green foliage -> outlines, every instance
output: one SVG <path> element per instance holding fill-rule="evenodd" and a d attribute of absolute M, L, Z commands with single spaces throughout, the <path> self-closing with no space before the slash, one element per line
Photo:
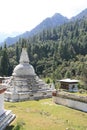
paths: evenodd
<path fill-rule="evenodd" d="M 57 79 L 66 78 L 73 78 L 82 79 L 84 82 L 84 88 L 87 89 L 86 85 L 87 83 L 87 76 L 86 72 L 87 72 L 86 66 L 87 58 L 87 18 L 84 18 L 82 19 L 64 24 L 55 28 L 51 28 L 44 30 L 41 32 L 35 35 L 30 38 L 26 39 L 19 39 L 19 41 L 15 44 L 7 48 L 6 43 L 5 44 L 4 48 L 1 47 L 0 50 L 0 75 L 11 75 L 13 68 L 18 64 L 21 51 L 22 47 L 27 47 L 27 51 L 30 59 L 30 63 L 34 66 L 35 70 L 36 73 L 40 76 L 46 78 L 44 77 L 49 77 L 53 79 L 56 82 Z"/>
<path fill-rule="evenodd" d="M 14 128 L 11 130 L 24 130 L 24 125 L 26 124 L 22 121 L 18 121 Z"/>
<path fill-rule="evenodd" d="M 16 59 L 17 63 L 19 63 L 19 59 L 20 57 L 19 53 L 19 49 L 17 45 L 16 48 Z"/>
<path fill-rule="evenodd" d="M 9 70 L 9 66 L 10 68 L 9 63 L 9 59 L 8 58 L 7 49 L 5 47 L 2 53 L 3 54 L 1 58 L 1 75 L 8 76 Z"/>
<path fill-rule="evenodd" d="M 79 93 L 82 93 L 80 94 L 85 93 L 87 92 L 83 89 L 79 89 Z"/>
<path fill-rule="evenodd" d="M 46 80 L 47 85 L 48 84 L 50 83 L 50 79 L 48 77 Z"/>
<path fill-rule="evenodd" d="M 71 75 L 71 71 L 66 71 L 65 76 L 65 78 L 71 78 L 72 76 Z"/>

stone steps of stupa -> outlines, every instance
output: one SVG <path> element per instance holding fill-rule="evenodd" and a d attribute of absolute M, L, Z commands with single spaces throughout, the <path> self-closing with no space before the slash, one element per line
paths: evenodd
<path fill-rule="evenodd" d="M 15 118 L 16 117 L 15 114 L 12 114 L 11 110 L 6 110 L 0 117 L 0 130 L 4 130 Z"/>

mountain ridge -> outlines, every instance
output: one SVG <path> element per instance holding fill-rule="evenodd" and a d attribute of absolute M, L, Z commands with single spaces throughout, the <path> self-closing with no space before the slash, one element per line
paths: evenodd
<path fill-rule="evenodd" d="M 78 19 L 78 20 L 84 17 L 87 17 L 87 8 L 85 9 L 75 16 L 71 18 L 71 20 L 75 20 Z"/>
<path fill-rule="evenodd" d="M 45 29 L 47 29 L 51 27 L 51 28 L 54 27 L 59 26 L 65 23 L 69 23 L 68 22 L 83 18 L 83 17 L 87 17 L 87 8 L 81 12 L 77 15 L 73 17 L 70 19 L 68 19 L 68 18 L 64 16 L 59 13 L 55 13 L 52 17 L 48 17 L 45 19 L 39 24 L 34 28 L 32 30 L 28 31 L 25 32 L 15 37 L 9 37 L 5 39 L 5 41 L 8 46 L 13 44 L 17 42 L 20 38 L 27 38 L 32 36 L 44 30 Z M 0 44 L 3 45 L 3 43 Z"/>

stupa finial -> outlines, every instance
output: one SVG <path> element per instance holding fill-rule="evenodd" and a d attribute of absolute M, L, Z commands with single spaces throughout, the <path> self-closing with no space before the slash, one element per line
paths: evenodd
<path fill-rule="evenodd" d="M 29 59 L 26 48 L 22 48 L 22 52 L 20 58 L 20 63 L 23 63 L 21 64 L 25 63 L 29 63 Z"/>

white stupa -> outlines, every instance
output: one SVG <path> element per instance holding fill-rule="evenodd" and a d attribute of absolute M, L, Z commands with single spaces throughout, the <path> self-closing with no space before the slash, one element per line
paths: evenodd
<path fill-rule="evenodd" d="M 52 95 L 53 88 L 52 88 L 47 84 L 43 81 L 37 76 L 33 67 L 29 62 L 28 54 L 27 53 L 26 48 L 23 48 L 22 51 L 20 59 L 20 63 L 14 68 L 13 73 L 11 77 L 8 81 L 7 85 L 8 85 L 7 91 L 5 93 L 5 100 L 8 101 L 16 102 L 17 101 L 29 100 L 38 99 L 51 97 Z"/>

